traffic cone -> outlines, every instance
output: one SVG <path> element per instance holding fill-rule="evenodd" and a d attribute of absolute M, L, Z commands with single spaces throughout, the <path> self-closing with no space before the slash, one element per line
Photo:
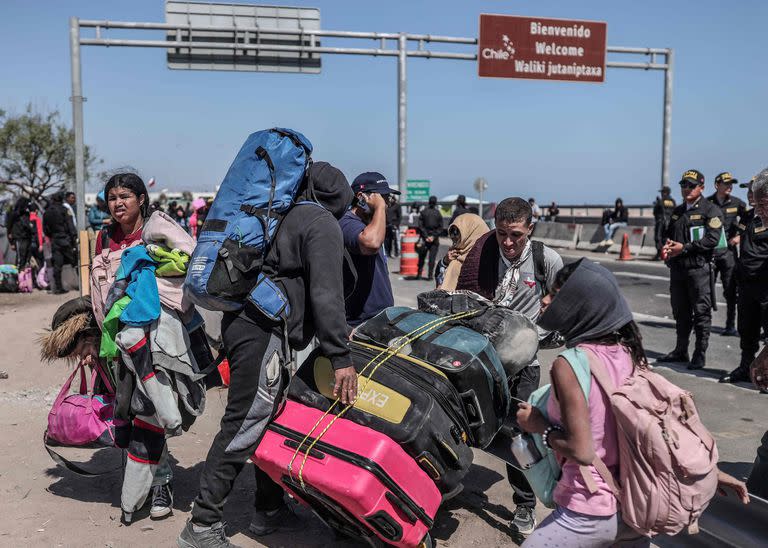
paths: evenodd
<path fill-rule="evenodd" d="M 631 254 L 629 246 L 629 239 L 628 234 L 624 233 L 621 247 L 619 259 L 617 260 L 626 261 L 632 260 Z"/>
<path fill-rule="evenodd" d="M 400 270 L 400 274 L 404 276 L 415 276 L 419 274 L 418 269 L 418 254 L 415 247 L 419 239 L 418 231 L 414 228 L 408 228 L 403 236 L 401 241 Z"/>

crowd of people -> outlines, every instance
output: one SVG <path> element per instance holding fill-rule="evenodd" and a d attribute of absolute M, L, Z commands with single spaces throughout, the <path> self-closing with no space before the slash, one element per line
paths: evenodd
<path fill-rule="evenodd" d="M 768 316 L 766 310 L 768 291 L 768 242 L 765 238 L 757 195 L 763 192 L 761 183 L 755 178 L 746 183 L 740 183 L 728 172 L 719 173 L 714 180 L 715 193 L 704 197 L 705 176 L 697 170 L 687 170 L 680 181 L 682 203 L 678 206 L 666 188 L 654 205 L 656 241 L 659 259 L 665 260 L 670 270 L 670 290 L 672 311 L 676 324 L 676 344 L 674 349 L 657 361 L 686 363 L 689 369 L 700 369 L 706 366 L 706 356 L 711 330 L 712 309 L 716 309 L 715 281 L 719 275 L 726 303 L 726 322 L 721 335 L 739 337 L 741 353 L 738 365 L 720 378 L 720 382 L 729 383 L 750 381 L 749 369 L 759 349 L 761 333 L 768 331 Z M 747 189 L 748 205 L 732 194 L 734 184 Z M 692 330 L 695 336 L 694 353 L 689 355 L 690 337 Z"/>
<path fill-rule="evenodd" d="M 386 258 L 397 256 L 401 210 L 399 194 L 380 172 L 364 172 L 350 184 L 340 170 L 324 162 L 313 162 L 293 206 L 282 219 L 263 265 L 290 303 L 282 322 L 267 321 L 249 301 L 240 309 L 223 313 L 220 351 L 229 364 L 228 402 L 218 431 L 208 451 L 192 513 L 178 540 L 180 547 L 233 547 L 225 532 L 224 503 L 284 397 L 289 380 L 286 364 L 314 338 L 333 368 L 333 395 L 346 405 L 358 397 L 358 378 L 347 343 L 359 326 L 395 303 Z M 148 500 L 152 518 L 159 519 L 172 513 L 173 487 L 166 437 L 181 435 L 204 409 L 205 392 L 215 363 L 207 342 L 198 344 L 202 319 L 181 290 L 197 237 L 206 226 L 211 203 L 201 199 L 187 206 L 151 204 L 143 180 L 131 172 L 113 175 L 87 215 L 95 236 L 90 299 L 76 298 L 58 310 L 43 348 L 46 359 L 72 358 L 104 371 L 115 391 L 115 444 L 128 450 L 121 498 L 122 520 L 128 525 Z M 597 357 L 616 386 L 648 364 L 639 329 L 612 273 L 587 259 L 566 265 L 555 250 L 531 239 L 534 223 L 543 214 L 533 199 L 505 198 L 495 208 L 493 230 L 459 195 L 446 232 L 451 242 L 447 254 L 438 260 L 444 218 L 433 195 L 424 208 L 412 208 L 405 221 L 419 230 L 419 277 L 425 268 L 438 289 L 467 292 L 496 305 L 518 312 L 537 324 L 541 348 L 549 340 Z M 669 263 L 677 337 L 676 349 L 658 361 L 688 361 L 690 369 L 704 367 L 711 320 L 713 274 L 720 271 L 724 287 L 735 278 L 738 290 L 725 293 L 736 302 L 742 353 L 740 366 L 722 379 L 723 383 L 751 379 L 764 391 L 768 386 L 768 357 L 758 356 L 760 329 L 768 327 L 768 235 L 761 220 L 768 217 L 768 169 L 749 182 L 750 211 L 729 194 L 735 180 L 726 172 L 716 177 L 716 194 L 703 199 L 704 175 L 692 169 L 680 181 L 684 203 L 677 207 L 667 192 L 657 204 L 662 217 L 660 256 Z M 514 508 L 510 528 L 525 537 L 530 547 L 563 545 L 606 546 L 621 541 L 633 546 L 648 546 L 651 540 L 624 525 L 612 483 L 595 466 L 598 459 L 618 478 L 619 450 L 607 394 L 595 384 L 586 401 L 573 374 L 578 353 L 562 352 L 551 367 L 554 394 L 544 412 L 522 402 L 511 418 L 521 431 L 538 433 L 562 459 L 562 474 L 554 493 L 555 511 L 539 526 L 535 512 L 537 498 L 525 474 L 518 467 L 506 466 Z M 44 236 L 48 237 L 55 292 L 62 292 L 61 267 L 76 262 L 73 196 L 62 193 L 53 196 L 41 219 L 36 204 L 19 198 L 6 224 L 21 267 L 40 256 Z M 256 508 L 249 529 L 256 536 L 299 525 L 279 484 L 254 465 Z M 536 357 L 507 382 L 513 398 L 526 403 L 541 382 L 540 363 Z M 749 483 L 758 493 L 767 489 L 767 432 Z M 607 241 L 628 217 L 620 198 L 605 221 Z M 748 501 L 744 484 L 720 471 L 717 481 Z M 690 330 L 697 336 L 693 358 L 688 360 Z M 597 485 L 588 487 L 581 478 L 586 467 Z M 729 303 L 727 334 L 731 334 L 735 319 Z M 560 212 L 553 202 L 545 216 L 553 220 Z M 185 359 L 174 353 L 158 358 L 168 348 L 180 349 Z M 120 267 L 107 275 L 114 256 Z"/>

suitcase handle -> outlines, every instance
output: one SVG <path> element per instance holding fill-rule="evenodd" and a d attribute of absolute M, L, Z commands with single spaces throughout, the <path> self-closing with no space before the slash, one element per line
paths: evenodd
<path fill-rule="evenodd" d="M 469 391 L 458 393 L 464 405 L 468 421 L 469 428 L 476 428 L 482 426 L 485 422 L 479 400 L 474 390 L 470 389 Z"/>
<path fill-rule="evenodd" d="M 418 517 L 396 496 L 391 492 L 387 490 L 385 497 L 390 503 L 403 513 L 411 524 L 415 524 L 418 520 Z M 394 525 L 397 525 L 396 521 Z"/>
<path fill-rule="evenodd" d="M 283 444 L 291 449 L 296 450 L 302 453 L 307 454 L 308 445 L 303 445 L 299 448 L 299 442 L 289 439 L 285 439 Z M 319 460 L 325 459 L 326 455 L 320 451 L 314 448 L 309 451 L 309 456 L 316 458 Z"/>

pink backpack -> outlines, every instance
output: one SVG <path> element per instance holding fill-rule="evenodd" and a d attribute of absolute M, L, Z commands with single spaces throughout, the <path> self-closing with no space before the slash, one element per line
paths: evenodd
<path fill-rule="evenodd" d="M 28 266 L 20 271 L 19 270 L 18 277 L 18 287 L 19 292 L 24 293 L 30 293 L 33 291 L 34 287 L 32 268 Z"/>
<path fill-rule="evenodd" d="M 623 520 L 636 531 L 647 536 L 660 534 L 675 535 L 686 527 L 690 535 L 698 532 L 698 520 L 716 493 L 718 452 L 714 438 L 702 424 L 690 393 L 681 389 L 654 372 L 638 369 L 616 388 L 603 363 L 590 351 L 583 349 L 588 357 L 592 374 L 604 392 L 609 395 L 610 405 L 617 423 L 619 454 L 619 481 L 618 486 L 601 458 L 592 463 L 611 488 L 619 501 Z M 590 489 L 597 489 L 592 480 Z"/>

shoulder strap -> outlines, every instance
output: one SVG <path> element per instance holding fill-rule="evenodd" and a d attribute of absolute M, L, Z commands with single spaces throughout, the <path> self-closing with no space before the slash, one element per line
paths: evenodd
<path fill-rule="evenodd" d="M 54 462 L 70 471 L 82 476 L 89 477 L 96 477 L 106 475 L 122 469 L 125 467 L 126 461 L 126 450 L 121 451 L 122 456 L 120 465 L 110 469 L 98 472 L 92 472 L 74 463 L 63 457 L 58 453 L 51 449 L 47 442 L 47 429 L 44 433 L 44 447 Z"/>
<path fill-rule="evenodd" d="M 537 240 L 531 240 L 531 246 L 534 265 L 534 278 L 541 288 L 543 293 L 547 293 L 549 289 L 547 282 L 547 277 L 544 253 L 544 244 Z"/>
<path fill-rule="evenodd" d="M 603 363 L 592 351 L 585 348 L 580 350 L 587 358 L 591 374 L 595 379 L 600 387 L 609 397 L 616 389 L 615 385 Z M 610 488 L 614 496 L 619 498 L 620 494 L 620 490 L 614 477 L 601 458 L 596 457 L 592 464 L 602 478 Z M 598 488 L 587 466 L 580 466 L 580 472 L 582 477 L 591 493 L 596 492 Z"/>

